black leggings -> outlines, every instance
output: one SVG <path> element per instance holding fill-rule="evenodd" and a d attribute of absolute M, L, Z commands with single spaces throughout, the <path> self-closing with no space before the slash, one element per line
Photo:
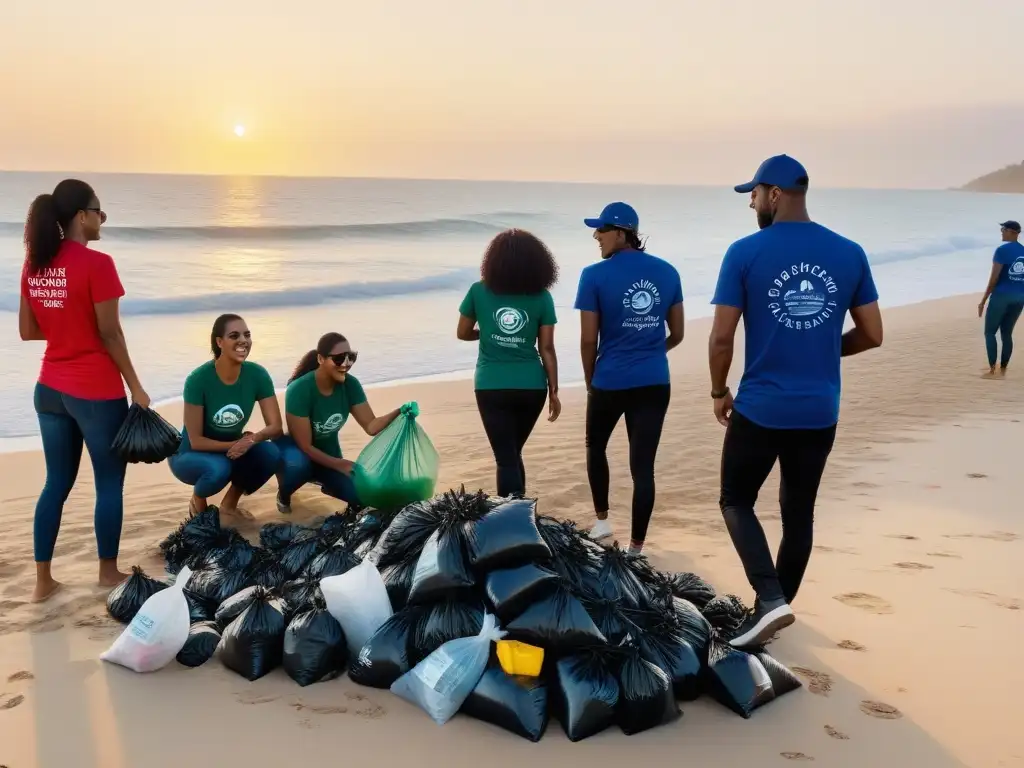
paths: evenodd
<path fill-rule="evenodd" d="M 609 440 L 620 418 L 624 415 L 629 443 L 629 463 L 634 487 L 632 501 L 632 540 L 639 543 L 645 540 L 655 500 L 654 464 L 671 393 L 670 386 L 666 384 L 618 390 L 602 390 L 592 387 L 588 396 L 586 420 L 587 469 L 595 510 L 600 515 L 609 511 L 609 469 L 606 452 Z"/>
<path fill-rule="evenodd" d="M 480 415 L 497 464 L 497 492 L 500 497 L 525 493 L 526 475 L 522 457 L 522 451 L 543 409 L 547 395 L 546 390 L 509 389 L 505 390 L 477 390 L 475 394 Z"/>
<path fill-rule="evenodd" d="M 784 599 L 791 604 L 798 591 L 812 551 L 814 509 L 821 478 L 834 442 L 836 426 L 819 429 L 769 429 L 756 424 L 733 410 L 726 433 L 722 455 L 720 506 L 728 529 L 749 581 L 759 598 L 765 601 Z M 778 459 L 780 466 L 781 481 L 780 494 L 782 540 L 774 563 L 764 532 L 753 508 L 759 492 Z"/>

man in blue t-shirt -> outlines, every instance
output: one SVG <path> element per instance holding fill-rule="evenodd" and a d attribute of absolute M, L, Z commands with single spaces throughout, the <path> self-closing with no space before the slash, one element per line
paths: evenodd
<path fill-rule="evenodd" d="M 647 254 L 638 234 L 639 221 L 636 211 L 624 202 L 607 204 L 599 217 L 584 219 L 598 244 L 602 260 L 583 269 L 574 307 L 581 311 L 581 356 L 588 396 L 586 423 L 587 469 L 597 520 L 590 533 L 596 541 L 613 535 L 609 520 L 609 471 L 605 448 L 620 418 L 625 415 L 630 448 L 630 467 L 634 485 L 630 552 L 641 552 L 653 509 L 655 495 L 654 462 L 670 397 L 670 379 L 667 352 L 682 342 L 684 330 L 683 296 L 680 277 L 675 267 L 663 259 Z"/>
<path fill-rule="evenodd" d="M 732 243 L 723 260 L 714 297 L 715 315 L 708 348 L 715 417 L 727 428 L 723 447 L 720 504 L 729 532 L 756 596 L 754 609 L 729 642 L 741 648 L 759 645 L 795 620 L 790 605 L 799 588 L 812 550 L 815 498 L 835 437 L 840 405 L 840 358 L 878 347 L 882 342 L 882 322 L 870 266 L 861 246 L 810 220 L 806 205 L 809 177 L 800 162 L 781 154 L 762 163 L 751 182 L 734 188 L 749 195 L 761 231 Z M 759 492 L 777 460 L 781 470 L 780 505 L 784 534 L 775 563 L 753 507 Z M 736 330 L 742 316 L 745 335 L 745 366 L 735 401 L 727 384 Z M 846 313 L 850 312 L 856 327 L 843 334 Z"/>
<path fill-rule="evenodd" d="M 979 317 L 985 315 L 984 332 L 989 368 L 982 378 L 1000 378 L 1004 376 L 1013 350 L 1012 332 L 1024 308 L 1024 246 L 1019 241 L 1021 226 L 1017 221 L 1009 220 L 1000 225 L 1003 244 L 995 250 L 989 282 L 978 308 Z M 998 331 L 1002 344 L 999 372 L 996 371 L 997 348 L 996 335 Z M 988 301 L 988 311 L 984 311 Z"/>

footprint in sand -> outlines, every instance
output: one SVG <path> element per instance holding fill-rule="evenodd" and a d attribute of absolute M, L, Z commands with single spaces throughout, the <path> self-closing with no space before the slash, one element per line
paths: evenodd
<path fill-rule="evenodd" d="M 958 554 L 949 552 L 926 552 L 927 556 L 941 558 L 962 559 L 962 556 Z"/>
<path fill-rule="evenodd" d="M 862 652 L 866 652 L 867 648 L 859 643 L 851 640 L 842 640 L 837 644 L 839 648 L 847 650 Z"/>
<path fill-rule="evenodd" d="M 984 479 L 988 477 L 985 473 L 980 473 L 970 472 L 972 473 L 967 473 L 966 477 L 973 479 Z"/>
<path fill-rule="evenodd" d="M 860 554 L 855 550 L 850 548 L 840 547 L 834 547 L 823 545 L 814 545 L 814 549 L 822 552 L 843 554 L 850 555 Z"/>
<path fill-rule="evenodd" d="M 832 726 L 826 724 L 824 727 L 825 732 L 833 739 L 842 740 L 848 740 L 851 738 L 846 734 Z"/>
<path fill-rule="evenodd" d="M 933 569 L 933 566 L 913 561 L 901 561 L 901 562 L 894 563 L 894 567 L 906 570 L 928 570 Z"/>
<path fill-rule="evenodd" d="M 857 608 L 876 614 L 890 614 L 894 612 L 893 607 L 887 601 L 880 597 L 866 593 L 854 592 L 835 596 L 834 599 L 848 606 Z"/>
<path fill-rule="evenodd" d="M 299 700 L 289 703 L 295 710 L 301 712 L 308 712 L 319 715 L 340 714 L 348 714 L 348 707 L 329 705 L 318 705 L 306 704 Z"/>
<path fill-rule="evenodd" d="M 4 693 L 0 693 L 0 710 L 7 710 L 15 708 L 24 702 L 24 695 L 11 695 Z"/>
<path fill-rule="evenodd" d="M 1004 542 L 1012 542 L 1018 540 L 1019 536 L 1013 532 L 999 531 L 991 531 L 993 532 L 981 533 L 951 534 L 944 535 L 944 538 L 957 539 L 968 539 L 973 538 Z"/>
<path fill-rule="evenodd" d="M 236 699 L 239 703 L 247 705 L 259 705 L 269 703 L 281 698 L 277 695 L 260 694 L 250 691 L 244 691 L 236 694 Z"/>
<path fill-rule="evenodd" d="M 805 667 L 795 666 L 790 669 L 798 675 L 806 679 L 808 684 L 808 689 L 811 693 L 816 695 L 827 696 L 832 687 L 832 679 L 828 674 L 819 672 Z"/>
<path fill-rule="evenodd" d="M 814 758 L 801 752 L 781 752 L 780 755 L 787 760 L 798 761 L 806 761 L 804 762 L 814 761 Z"/>
<path fill-rule="evenodd" d="M 945 590 L 961 596 L 972 597 L 985 600 L 999 607 L 1009 610 L 1021 610 L 1022 606 L 1021 600 L 1011 597 L 1000 596 L 986 591 L 950 588 Z"/>
<path fill-rule="evenodd" d="M 22 681 L 29 681 L 34 679 L 34 675 L 28 671 L 20 671 L 11 675 L 7 678 L 7 682 L 10 683 Z"/>
<path fill-rule="evenodd" d="M 892 538 L 901 540 L 914 541 L 919 540 L 919 537 L 913 535 L 905 534 L 890 534 L 885 536 L 888 538 Z"/>
<path fill-rule="evenodd" d="M 880 702 L 865 700 L 860 703 L 860 708 L 863 713 L 869 716 L 881 719 L 893 720 L 902 718 L 902 713 L 896 708 L 891 705 Z"/>

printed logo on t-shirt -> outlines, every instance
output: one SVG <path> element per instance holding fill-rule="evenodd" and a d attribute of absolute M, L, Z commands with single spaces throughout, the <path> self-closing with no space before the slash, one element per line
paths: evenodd
<path fill-rule="evenodd" d="M 39 275 L 29 275 L 26 279 L 30 298 L 41 303 L 44 308 L 64 308 L 64 301 L 68 298 L 66 267 L 50 267 L 43 270 Z"/>
<path fill-rule="evenodd" d="M 838 305 L 828 297 L 838 291 L 838 287 L 831 276 L 819 266 L 806 263 L 792 265 L 773 280 L 767 294 L 771 300 L 768 306 L 776 320 L 785 327 L 800 330 L 807 330 L 818 327 L 831 317 Z"/>
<path fill-rule="evenodd" d="M 317 435 L 329 435 L 339 430 L 343 424 L 345 419 L 344 415 L 340 413 L 335 413 L 322 422 L 317 421 L 312 423 L 313 428 Z"/>
<path fill-rule="evenodd" d="M 1014 259 L 1008 270 L 1008 279 L 1015 282 L 1024 282 L 1024 256 Z"/>
<path fill-rule="evenodd" d="M 501 346 L 514 347 L 520 344 L 528 343 L 527 339 L 516 335 L 527 325 L 529 317 L 526 312 L 514 307 L 502 307 L 494 312 L 494 320 L 501 335 L 492 334 L 492 339 Z"/>
<path fill-rule="evenodd" d="M 244 420 L 244 412 L 240 406 L 236 404 L 228 404 L 219 409 L 212 417 L 212 421 L 213 425 L 220 428 L 229 429 L 236 427 Z"/>
<path fill-rule="evenodd" d="M 622 326 L 640 331 L 649 328 L 660 327 L 662 323 L 661 315 L 654 311 L 660 307 L 661 301 L 660 293 L 656 285 L 650 281 L 645 279 L 634 282 L 624 293 L 622 301 L 623 306 L 630 314 L 624 319 Z"/>

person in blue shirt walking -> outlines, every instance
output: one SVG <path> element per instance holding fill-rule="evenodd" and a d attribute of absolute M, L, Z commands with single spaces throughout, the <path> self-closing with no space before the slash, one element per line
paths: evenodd
<path fill-rule="evenodd" d="M 588 394 L 586 420 L 587 471 L 597 519 L 589 534 L 597 541 L 612 536 L 609 514 L 609 468 L 605 449 L 620 418 L 624 415 L 629 443 L 629 460 L 633 486 L 630 552 L 642 551 L 655 501 L 655 459 L 671 394 L 667 352 L 682 343 L 684 332 L 683 295 L 679 273 L 669 262 L 647 253 L 638 233 L 639 222 L 637 212 L 625 202 L 607 204 L 599 217 L 584 219 L 599 247 L 602 260 L 583 269 L 574 307 L 581 311 L 581 357 Z"/>
<path fill-rule="evenodd" d="M 1000 224 L 1003 244 L 995 250 L 989 281 L 978 309 L 979 318 L 984 314 L 984 332 L 989 368 L 982 378 L 1000 378 L 1004 376 L 1013 351 L 1012 332 L 1024 308 L 1024 245 L 1020 244 L 1021 224 L 1010 219 Z M 999 356 L 999 371 L 996 370 L 997 351 L 997 331 L 1002 341 L 1002 350 Z M 986 301 L 989 307 L 985 311 Z"/>
<path fill-rule="evenodd" d="M 748 194 L 761 231 L 732 243 L 723 259 L 714 296 L 715 314 L 708 348 L 714 416 L 726 427 L 721 466 L 720 509 L 756 597 L 754 607 L 730 640 L 735 648 L 757 647 L 795 619 L 790 606 L 800 586 L 812 550 L 814 505 L 820 483 L 836 434 L 840 401 L 840 358 L 881 346 L 883 333 L 877 292 L 863 247 L 810 220 L 806 205 L 809 178 L 802 164 L 781 154 L 763 162 L 750 182 L 734 189 Z M 777 460 L 781 471 L 780 501 L 783 535 L 775 562 L 753 508 L 759 492 Z M 727 384 L 737 327 L 742 316 L 745 334 L 745 365 L 735 400 Z M 856 327 L 843 334 L 844 320 L 849 311 Z"/>

